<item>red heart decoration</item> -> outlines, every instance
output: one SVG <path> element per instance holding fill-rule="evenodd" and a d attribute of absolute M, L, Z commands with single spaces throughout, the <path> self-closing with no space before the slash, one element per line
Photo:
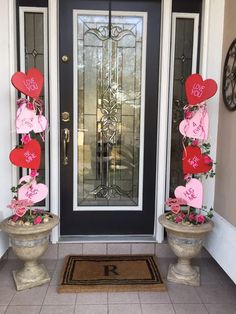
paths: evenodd
<path fill-rule="evenodd" d="M 187 146 L 183 153 L 182 163 L 183 167 L 183 171 L 186 175 L 188 173 L 190 174 L 205 173 L 211 170 L 212 167 L 213 166 L 205 162 L 205 157 L 208 156 L 201 153 L 201 149 L 197 146 Z"/>
<path fill-rule="evenodd" d="M 19 167 L 34 169 L 39 169 L 40 165 L 41 157 L 41 147 L 38 141 L 33 139 L 29 142 L 30 143 L 24 144 L 23 148 L 16 148 L 12 150 L 9 157 L 12 164 L 13 164 Z"/>
<path fill-rule="evenodd" d="M 217 90 L 217 86 L 216 82 L 212 79 L 208 79 L 204 81 L 203 80 L 201 75 L 197 74 L 191 74 L 187 79 L 185 83 L 186 93 L 187 98 L 189 105 L 195 105 L 200 103 L 210 98 L 215 94 Z"/>
<path fill-rule="evenodd" d="M 14 87 L 24 94 L 31 97 L 32 98 L 36 99 L 40 96 L 41 90 L 43 86 L 43 81 L 44 79 L 42 74 L 39 70 L 35 68 L 32 68 L 28 70 L 27 74 L 26 74 L 22 72 L 17 72 L 12 76 L 11 81 Z"/>

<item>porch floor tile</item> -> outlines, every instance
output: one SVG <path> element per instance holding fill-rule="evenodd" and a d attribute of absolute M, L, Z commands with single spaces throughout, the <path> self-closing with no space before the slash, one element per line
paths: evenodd
<path fill-rule="evenodd" d="M 185 286 L 167 282 L 166 277 L 169 263 L 176 261 L 172 256 L 158 258 L 161 274 L 167 286 L 167 292 L 128 292 L 96 293 L 74 293 L 58 294 L 57 287 L 59 283 L 60 273 L 63 263 L 62 255 L 70 251 L 72 247 L 69 247 L 61 247 L 60 254 L 58 254 L 58 259 L 51 259 L 52 254 L 48 252 L 49 259 L 43 260 L 52 278 L 50 283 L 42 286 L 23 291 L 16 291 L 12 277 L 12 270 L 22 268 L 22 263 L 12 258 L 0 262 L 0 314 L 22 314 L 38 314 L 112 314 L 201 314 L 236 314 L 236 286 L 213 259 L 208 256 L 200 257 L 194 260 L 194 264 L 201 266 L 201 286 L 197 287 Z"/>

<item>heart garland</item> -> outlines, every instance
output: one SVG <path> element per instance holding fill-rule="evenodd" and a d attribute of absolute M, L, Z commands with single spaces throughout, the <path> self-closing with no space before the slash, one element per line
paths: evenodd
<path fill-rule="evenodd" d="M 39 133 L 44 132 L 48 126 L 47 120 L 42 114 L 42 103 L 39 98 L 43 85 L 43 75 L 37 68 L 30 68 L 27 73 L 17 72 L 12 76 L 11 81 L 14 87 L 19 91 L 29 97 L 33 98 L 32 104 L 27 98 L 19 99 L 17 102 L 18 108 L 16 116 L 16 130 L 17 134 L 23 134 L 21 140 L 23 143 L 22 147 L 17 147 L 11 151 L 9 157 L 11 162 L 16 166 L 31 169 L 30 175 L 24 176 L 19 180 L 20 188 L 18 188 L 18 200 L 29 200 L 32 204 L 37 203 L 46 198 L 48 192 L 48 188 L 45 184 L 37 183 L 36 178 L 38 174 L 37 170 L 39 169 L 41 160 L 41 148 L 40 143 L 36 140 L 31 138 L 29 133 L 32 131 L 35 133 Z M 20 218 L 26 213 L 26 207 L 24 210 L 20 210 L 17 214 Z M 43 135 L 40 135 L 43 140 Z"/>
<path fill-rule="evenodd" d="M 39 169 L 41 160 L 41 147 L 38 141 L 34 139 L 32 139 L 26 144 L 24 144 L 22 148 L 16 148 L 12 150 L 9 157 L 12 164 L 13 164 L 19 167 L 34 169 Z"/>
<path fill-rule="evenodd" d="M 201 75 L 197 74 L 191 74 L 187 79 L 185 83 L 186 95 L 189 105 L 191 106 L 199 104 L 204 101 L 214 96 L 217 90 L 217 86 L 216 82 L 212 79 L 208 79 L 204 81 L 203 80 Z"/>
<path fill-rule="evenodd" d="M 12 76 L 11 81 L 14 87 L 22 93 L 34 99 L 38 98 L 41 92 L 43 85 L 43 81 L 44 79 L 42 74 L 39 70 L 35 68 L 32 68 L 28 70 L 27 74 L 26 74 L 22 72 L 17 72 Z"/>
<path fill-rule="evenodd" d="M 207 155 L 202 154 L 201 151 L 200 147 L 196 146 L 187 146 L 183 152 L 182 164 L 183 168 L 183 173 L 188 174 L 192 174 L 205 173 L 211 170 L 212 169 L 212 165 L 211 158 Z"/>

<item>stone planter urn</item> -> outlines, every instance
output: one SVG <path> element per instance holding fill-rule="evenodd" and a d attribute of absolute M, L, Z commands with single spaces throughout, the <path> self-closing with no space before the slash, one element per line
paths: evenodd
<path fill-rule="evenodd" d="M 204 238 L 208 232 L 212 230 L 214 225 L 212 221 L 208 220 L 205 224 L 192 225 L 188 225 L 178 224 L 167 219 L 166 218 L 166 214 L 164 214 L 159 217 L 160 224 L 166 228 L 168 241 L 169 246 L 178 258 L 177 264 L 170 264 L 168 269 L 167 280 L 172 282 L 194 286 L 200 286 L 200 271 L 198 266 L 191 266 L 191 259 L 198 255 L 200 252 L 203 244 Z"/>
<path fill-rule="evenodd" d="M 13 251 L 20 260 L 24 261 L 24 265 L 23 269 L 13 271 L 13 275 L 15 282 L 17 290 L 22 290 L 33 287 L 41 285 L 50 281 L 50 277 L 45 266 L 43 264 L 39 264 L 37 260 L 44 254 L 47 249 L 49 241 L 49 235 L 53 228 L 59 223 L 59 219 L 56 215 L 50 214 L 48 222 L 35 225 L 26 226 L 14 225 L 9 224 L 9 217 L 0 223 L 0 229 L 7 233 L 9 236 L 11 244 Z"/>

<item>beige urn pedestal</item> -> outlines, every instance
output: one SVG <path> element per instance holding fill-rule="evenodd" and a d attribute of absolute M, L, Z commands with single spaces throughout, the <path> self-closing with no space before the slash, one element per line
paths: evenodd
<path fill-rule="evenodd" d="M 168 243 L 170 247 L 175 254 L 178 258 L 177 264 L 170 264 L 168 269 L 167 280 L 171 282 L 194 286 L 200 286 L 200 270 L 198 266 L 191 266 L 191 259 L 197 256 L 200 252 L 202 248 L 203 242 L 206 234 L 212 230 L 214 225 L 212 221 L 208 220 L 206 223 L 197 225 L 188 225 L 178 224 L 171 221 L 166 218 L 166 214 L 164 214 L 159 217 L 160 224 L 166 228 L 167 234 Z"/>
<path fill-rule="evenodd" d="M 50 233 L 55 226 L 59 223 L 59 219 L 56 215 L 50 214 L 50 218 L 48 222 L 32 226 L 24 226 L 12 225 L 8 223 L 8 218 L 0 223 L 0 229 L 7 233 L 9 236 L 11 244 L 13 251 L 20 260 L 24 261 L 24 265 L 23 269 L 13 271 L 13 275 L 17 290 L 23 290 L 44 284 L 50 281 L 50 277 L 46 268 L 43 264 L 38 263 L 38 259 L 44 254 L 47 249 L 49 242 L 49 237 Z"/>

